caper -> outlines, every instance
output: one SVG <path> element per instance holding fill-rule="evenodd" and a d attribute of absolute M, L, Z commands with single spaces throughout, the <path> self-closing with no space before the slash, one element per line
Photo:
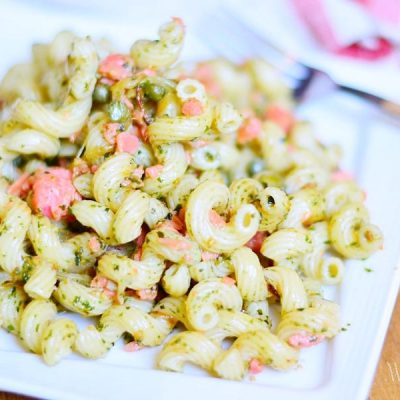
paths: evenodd
<path fill-rule="evenodd" d="M 109 86 L 99 83 L 95 86 L 95 88 L 93 94 L 93 100 L 94 102 L 103 104 L 109 102 L 110 98 L 110 93 Z"/>
<path fill-rule="evenodd" d="M 107 108 L 107 110 L 110 120 L 114 122 L 123 122 L 127 120 L 130 116 L 130 112 L 128 108 L 123 102 L 119 101 L 112 101 Z"/>
<path fill-rule="evenodd" d="M 166 92 L 165 88 L 160 85 L 153 83 L 149 81 L 145 81 L 141 86 L 143 90 L 145 96 L 149 99 L 154 101 L 158 101 L 162 99 L 164 96 Z"/>
<path fill-rule="evenodd" d="M 17 157 L 13 159 L 12 164 L 17 168 L 19 168 L 23 166 L 24 162 L 24 160 L 22 156 L 17 156 Z"/>

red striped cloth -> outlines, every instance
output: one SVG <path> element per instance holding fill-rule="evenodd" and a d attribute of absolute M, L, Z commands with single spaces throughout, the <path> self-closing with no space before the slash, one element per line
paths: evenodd
<path fill-rule="evenodd" d="M 388 39 L 380 35 L 378 30 L 374 30 L 375 20 L 379 19 L 395 23 L 400 20 L 400 0 L 337 0 L 333 1 L 327 0 L 292 0 L 298 14 L 321 45 L 329 51 L 345 56 L 365 60 L 375 60 L 380 59 L 392 53 L 394 46 Z M 358 23 L 351 24 L 352 20 L 357 20 Z"/>

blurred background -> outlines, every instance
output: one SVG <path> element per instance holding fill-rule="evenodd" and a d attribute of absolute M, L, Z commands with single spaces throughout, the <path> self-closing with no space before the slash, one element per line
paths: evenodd
<path fill-rule="evenodd" d="M 236 28 L 229 25 L 229 19 L 225 18 L 227 14 L 236 16 L 260 37 L 265 39 L 289 57 L 326 72 L 338 83 L 356 88 L 400 103 L 400 0 L 204 0 L 200 1 L 180 0 L 112 0 L 1 0 L 0 5 L 0 41 L 3 60 L 0 64 L 0 75 L 10 64 L 26 59 L 30 44 L 35 41 L 46 40 L 62 29 L 71 29 L 79 33 L 110 37 L 117 47 L 126 47 L 139 37 L 155 37 L 157 26 L 171 16 L 181 16 L 185 21 L 188 33 L 183 58 L 187 60 L 209 58 L 218 52 L 213 43 L 223 41 L 231 50 L 230 55 L 235 53 L 235 43 L 228 31 Z"/>

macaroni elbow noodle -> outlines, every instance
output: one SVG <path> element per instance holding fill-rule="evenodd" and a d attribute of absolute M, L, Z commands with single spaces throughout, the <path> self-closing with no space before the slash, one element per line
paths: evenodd
<path fill-rule="evenodd" d="M 25 155 L 36 154 L 41 157 L 46 158 L 56 157 L 60 150 L 60 142 L 58 139 L 48 135 L 38 130 L 32 129 L 22 129 L 5 136 L 6 141 L 5 148 L 9 151 Z"/>
<path fill-rule="evenodd" d="M 213 328 L 205 332 L 205 335 L 212 341 L 221 346 L 224 340 L 228 338 L 234 338 L 238 337 L 242 334 L 253 331 L 267 329 L 268 325 L 259 319 L 242 312 L 221 310 L 220 313 L 220 318 L 218 324 Z"/>
<path fill-rule="evenodd" d="M 260 139 L 263 158 L 272 171 L 283 172 L 289 169 L 291 165 L 291 159 L 285 139 L 285 133 L 279 126 L 272 122 L 267 121 L 263 125 Z"/>
<path fill-rule="evenodd" d="M 200 262 L 201 258 L 201 252 L 196 242 L 170 229 L 164 229 L 155 229 L 147 234 L 145 243 L 146 247 L 164 259 L 177 263 L 185 263 L 184 262 L 192 264 Z"/>
<path fill-rule="evenodd" d="M 337 213 L 332 216 L 329 225 L 329 235 L 333 246 L 338 253 L 347 258 L 363 258 L 368 257 L 382 246 L 383 242 L 383 236 L 380 230 L 377 226 L 370 223 L 368 213 L 365 207 L 362 203 L 351 203 L 341 208 Z"/>
<path fill-rule="evenodd" d="M 33 299 L 49 299 L 55 287 L 57 280 L 57 273 L 56 269 L 52 264 L 45 260 L 40 260 L 34 268 L 31 274 L 25 284 L 24 287 L 25 292 Z"/>
<path fill-rule="evenodd" d="M 265 300 L 255 301 L 248 301 L 244 302 L 244 310 L 248 315 L 265 322 L 268 326 L 269 327 L 271 327 L 271 319 L 269 313 L 269 304 L 267 299 L 263 299 Z"/>
<path fill-rule="evenodd" d="M 157 144 L 163 143 L 180 142 L 192 140 L 198 138 L 207 132 L 211 125 L 212 121 L 212 110 L 208 104 L 205 89 L 201 83 L 192 79 L 183 79 L 176 85 L 176 93 L 178 98 L 182 104 L 182 109 L 185 110 L 185 102 L 197 101 L 199 109 L 188 115 L 176 115 L 172 116 L 166 115 L 158 115 L 153 122 L 149 125 L 148 132 L 151 142 Z"/>
<path fill-rule="evenodd" d="M 291 171 L 287 176 L 284 183 L 286 192 L 292 194 L 302 189 L 309 187 L 314 187 L 318 189 L 324 189 L 327 185 L 329 181 L 329 173 L 325 169 L 318 167 L 313 166 L 307 167 L 297 168 Z"/>
<path fill-rule="evenodd" d="M 266 283 L 264 277 L 263 269 L 256 254 L 249 248 L 244 247 L 234 251 L 231 256 L 231 261 L 233 265 L 238 288 L 244 301 L 256 301 L 265 300 L 267 296 L 267 292 Z"/>
<path fill-rule="evenodd" d="M 14 118 L 18 121 L 34 129 L 53 137 L 62 138 L 68 137 L 77 132 L 82 128 L 90 112 L 92 104 L 92 94 L 96 80 L 97 60 L 97 56 L 94 46 L 89 39 L 77 39 L 72 42 L 71 54 L 69 54 L 71 75 L 69 78 L 69 92 L 65 99 L 64 103 L 57 109 L 50 109 L 38 101 L 23 99 L 17 103 L 14 113 Z"/>
<path fill-rule="evenodd" d="M 204 170 L 201 174 L 199 180 L 200 184 L 201 183 L 208 181 L 214 181 L 218 183 L 225 184 L 226 184 L 226 178 L 223 174 L 223 172 L 217 169 L 211 169 L 209 170 Z"/>
<path fill-rule="evenodd" d="M 207 107 L 202 115 L 189 117 L 179 116 L 173 118 L 164 116 L 156 117 L 155 121 L 148 127 L 148 133 L 151 141 L 156 144 L 187 141 L 195 139 L 201 136 L 206 132 L 212 121 L 211 113 Z"/>
<path fill-rule="evenodd" d="M 231 134 L 238 130 L 241 124 L 243 119 L 237 110 L 230 103 L 226 102 L 222 102 L 217 104 L 215 108 L 214 124 L 217 130 L 222 134 Z"/>
<path fill-rule="evenodd" d="M 42 350 L 41 344 L 42 342 L 43 333 L 49 322 L 54 319 L 57 314 L 57 309 L 55 304 L 49 300 L 38 300 L 32 300 L 26 307 L 22 313 L 20 320 L 20 335 L 22 342 L 27 349 L 37 354 L 41 354 Z"/>
<path fill-rule="evenodd" d="M 194 168 L 201 171 L 214 170 L 220 167 L 222 162 L 218 149 L 213 145 L 206 145 L 195 149 L 191 153 L 191 161 L 190 165 Z"/>
<path fill-rule="evenodd" d="M 53 365 L 57 363 L 72 352 L 72 348 L 78 334 L 78 330 L 74 322 L 65 318 L 50 321 L 43 331 L 41 342 L 41 351 L 44 361 L 49 365 Z"/>
<path fill-rule="evenodd" d="M 172 144 L 164 144 L 157 147 L 155 152 L 157 157 L 162 164 L 162 168 L 157 177 L 149 177 L 144 180 L 144 187 L 143 189 L 146 193 L 154 195 L 161 194 L 165 194 L 170 191 L 173 187 L 185 173 L 187 166 L 187 162 L 183 146 L 177 142 Z"/>
<path fill-rule="evenodd" d="M 199 81 L 192 79 L 183 79 L 179 81 L 176 87 L 176 91 L 177 95 L 181 102 L 184 102 L 191 99 L 197 99 L 200 103 L 204 104 L 207 98 L 205 89 L 203 85 Z"/>
<path fill-rule="evenodd" d="M 318 276 L 323 283 L 328 285 L 332 285 L 337 284 L 341 282 L 344 274 L 344 262 L 338 257 L 330 256 L 323 259 L 320 264 Z"/>
<path fill-rule="evenodd" d="M 31 220 L 31 211 L 27 204 L 18 198 L 10 196 L 2 207 L 0 211 L 1 224 L 0 225 L 0 267 L 5 271 L 11 273 L 17 268 L 21 267 L 23 263 L 23 258 L 25 254 L 24 247 L 24 242 Z"/>
<path fill-rule="evenodd" d="M 20 326 L 21 316 L 24 310 L 25 305 L 27 301 L 27 296 L 22 288 L 19 287 L 10 282 L 5 282 L 0 285 L 0 327 L 2 327 L 9 332 L 17 335 L 20 331 Z"/>
<path fill-rule="evenodd" d="M 96 75 L 98 64 L 98 58 L 95 47 L 91 40 L 88 38 L 78 38 L 72 42 L 72 50 L 68 59 L 72 71 L 69 84 L 70 86 L 69 90 L 74 98 L 79 100 L 91 97 L 96 83 Z"/>
<path fill-rule="evenodd" d="M 234 212 L 238 210 L 242 204 L 251 203 L 256 202 L 259 198 L 259 196 L 263 189 L 263 187 L 261 183 L 254 179 L 248 178 L 244 178 L 235 180 L 229 187 L 230 194 L 229 201 L 229 207 L 231 212 Z"/>
<path fill-rule="evenodd" d="M 114 306 L 103 316 L 101 320 L 104 330 L 108 323 L 114 321 L 118 323 L 122 329 L 123 332 L 128 332 L 140 343 L 146 346 L 158 346 L 172 330 L 176 322 L 176 320 L 161 313 L 147 314 L 137 308 L 123 305 L 124 306 Z"/>
<path fill-rule="evenodd" d="M 92 200 L 83 200 L 72 205 L 71 210 L 72 213 L 79 222 L 83 225 L 91 228 L 103 239 L 108 242 L 113 242 L 112 230 L 114 218 L 114 213 L 108 208 L 99 203 Z"/>
<path fill-rule="evenodd" d="M 168 268 L 165 273 L 162 279 L 161 283 L 164 290 L 170 295 L 175 297 L 179 297 L 185 295 L 188 291 L 190 287 L 191 280 L 191 276 L 187 265 L 179 264 L 181 265 L 174 265 Z"/>
<path fill-rule="evenodd" d="M 177 372 L 182 372 L 185 363 L 191 363 L 199 366 L 207 370 L 212 371 L 213 362 L 220 351 L 220 348 L 206 337 L 203 333 L 188 331 L 190 332 L 182 332 L 176 335 L 167 343 L 164 346 L 157 358 L 157 367 L 163 370 Z"/>
<path fill-rule="evenodd" d="M 96 201 L 115 212 L 118 210 L 127 194 L 131 189 L 129 188 L 134 171 L 137 167 L 133 157 L 127 153 L 121 153 L 110 157 L 103 163 L 102 163 L 93 176 L 93 193 Z"/>
<path fill-rule="evenodd" d="M 240 311 L 242 307 L 242 299 L 239 291 L 237 287 L 229 282 L 224 283 L 224 279 L 215 279 L 215 278 L 200 282 L 193 287 L 188 296 L 186 304 L 187 317 L 190 324 L 195 330 L 204 331 L 211 329 L 217 325 L 219 321 L 219 310 L 223 310 Z"/>
<path fill-rule="evenodd" d="M 282 314 L 299 309 L 305 309 L 308 305 L 307 295 L 300 277 L 297 272 L 289 268 L 283 267 L 273 267 L 265 269 L 265 276 L 268 283 L 273 286 L 280 296 L 280 300 L 282 308 Z"/>
<path fill-rule="evenodd" d="M 284 221 L 288 214 L 290 207 L 290 202 L 288 197 L 285 192 L 275 187 L 267 187 L 259 193 L 259 209 L 261 216 L 260 226 L 259 231 L 265 231 L 271 233 L 277 230 L 278 226 Z"/>
<path fill-rule="evenodd" d="M 196 239 L 200 246 L 208 251 L 219 253 L 228 253 L 245 244 L 257 231 L 259 224 L 259 214 L 256 208 L 251 204 L 243 204 L 231 218 L 229 223 L 225 223 L 223 219 L 219 216 L 215 217 L 215 213 L 214 208 L 221 209 L 226 209 L 229 201 L 229 189 L 223 184 L 213 181 L 206 181 L 199 185 L 191 194 L 188 201 L 185 220 L 190 236 Z"/>
<path fill-rule="evenodd" d="M 120 244 L 127 243 L 135 239 L 140 235 L 143 222 L 149 208 L 149 197 L 146 193 L 136 190 L 127 194 L 115 215 L 112 228 L 113 230 L 113 235 L 117 243 Z"/>
<path fill-rule="evenodd" d="M 166 198 L 168 206 L 171 210 L 175 210 L 179 205 L 181 208 L 185 206 L 187 202 L 189 196 L 192 191 L 198 186 L 199 182 L 198 178 L 191 174 L 185 174 L 179 181 L 175 186 L 174 189 L 167 193 L 167 198 Z"/>
<path fill-rule="evenodd" d="M 155 315 L 160 314 L 158 315 L 165 316 L 170 318 L 172 322 L 179 322 L 188 329 L 189 325 L 187 320 L 186 311 L 186 296 L 177 297 L 167 296 L 158 302 L 151 311 Z"/>
<path fill-rule="evenodd" d="M 72 347 L 78 333 L 75 323 L 65 318 L 59 319 L 55 319 L 57 312 L 55 304 L 48 300 L 32 300 L 25 309 L 22 314 L 20 322 L 20 336 L 23 343 L 27 348 L 35 353 L 42 355 L 45 362 L 49 365 L 53 365 L 57 363 L 72 351 Z"/>
<path fill-rule="evenodd" d="M 212 261 L 202 261 L 196 264 L 192 264 L 189 268 L 190 274 L 192 279 L 197 282 L 212 278 L 221 278 L 229 275 L 233 273 L 233 267 L 232 263 L 226 260 L 220 259 Z"/>
<path fill-rule="evenodd" d="M 340 182 L 335 182 L 331 183 L 325 188 L 324 193 L 326 201 L 326 207 L 327 215 L 331 217 L 335 213 L 339 211 L 341 207 L 342 207 L 349 203 L 362 203 L 365 198 L 365 194 L 354 182 L 350 181 L 342 181 Z"/>
<path fill-rule="evenodd" d="M 93 358 L 98 358 L 104 355 L 122 335 L 125 331 L 134 337 L 135 341 L 146 346 L 156 346 L 160 344 L 172 330 L 177 321 L 175 314 L 177 307 L 166 307 L 161 310 L 156 309 L 148 314 L 138 308 L 127 305 L 114 305 L 102 315 L 97 328 L 93 326 L 89 326 L 84 330 L 79 333 L 75 343 L 75 350 L 79 353 L 86 357 Z"/>
<path fill-rule="evenodd" d="M 281 228 L 300 228 L 304 226 L 307 226 L 324 219 L 326 209 L 324 195 L 319 191 L 312 188 L 305 189 L 302 189 L 289 196 L 290 205 L 290 209 L 285 219 L 281 224 Z"/>
<path fill-rule="evenodd" d="M 0 97 L 10 103 L 19 98 L 31 100 L 42 100 L 42 95 L 38 83 L 35 78 L 35 71 L 32 63 L 18 64 L 11 67 L 2 80 L 0 84 Z"/>
<path fill-rule="evenodd" d="M 181 51 L 184 35 L 184 26 L 180 21 L 174 20 L 161 26 L 159 30 L 159 40 L 154 41 L 146 40 L 140 40 L 135 42 L 131 48 L 131 55 L 134 60 L 136 65 L 140 68 L 154 68 L 159 69 L 167 67 L 175 63 Z"/>
<path fill-rule="evenodd" d="M 340 321 L 339 310 L 337 304 L 324 300 L 319 300 L 318 303 L 312 305 L 308 308 L 292 311 L 284 315 L 277 327 L 276 332 L 277 336 L 294 347 L 307 347 L 313 344 L 316 344 L 325 338 L 331 338 L 339 332 L 340 328 Z"/>
<path fill-rule="evenodd" d="M 112 304 L 112 300 L 105 294 L 101 288 L 87 287 L 85 285 L 69 280 L 65 279 L 60 281 L 58 287 L 54 292 L 54 296 L 59 303 L 67 309 L 85 316 L 94 316 L 103 314 Z"/>
<path fill-rule="evenodd" d="M 264 256 L 273 260 L 275 265 L 296 267 L 301 257 L 312 250 L 312 241 L 310 235 L 299 229 L 291 228 L 286 228 L 284 229 L 280 229 L 269 236 L 264 240 L 260 251 Z"/>
<path fill-rule="evenodd" d="M 58 138 L 67 138 L 82 128 L 89 114 L 92 103 L 91 97 L 80 99 L 64 105 L 57 110 L 48 109 L 40 103 L 29 100 L 20 100 L 16 105 L 14 116 L 16 120 L 36 130 L 41 131 L 50 136 Z"/>
<path fill-rule="evenodd" d="M 154 229 L 157 225 L 157 224 L 166 219 L 170 212 L 169 208 L 161 201 L 150 196 L 148 204 L 147 212 L 144 218 L 144 221 L 149 228 Z"/>
<path fill-rule="evenodd" d="M 341 259 L 337 257 L 329 255 L 325 255 L 325 253 L 329 248 L 330 241 L 328 231 L 328 224 L 325 222 L 319 222 L 314 224 L 309 227 L 309 232 L 311 236 L 313 247 L 312 251 L 304 255 L 300 265 L 301 269 L 305 276 L 322 281 L 324 283 L 329 285 L 338 283 L 342 280 L 344 272 L 344 265 Z"/>
<path fill-rule="evenodd" d="M 81 272 L 86 270 L 94 265 L 97 259 L 103 252 L 101 247 L 92 249 L 89 245 L 90 241 L 98 237 L 88 232 L 76 235 L 62 243 L 60 239 L 58 230 L 47 217 L 34 215 L 32 219 L 28 232 L 28 236 L 31 241 L 36 254 L 52 263 L 59 269 L 63 271 L 74 272 Z"/>
<path fill-rule="evenodd" d="M 250 362 L 254 359 L 258 360 L 261 364 L 268 365 L 275 369 L 284 370 L 291 368 L 297 365 L 298 359 L 298 352 L 290 347 L 278 337 L 269 332 L 267 329 L 263 329 L 245 333 L 239 336 L 229 349 L 221 353 L 215 358 L 213 368 L 217 375 L 227 379 L 238 380 L 243 379 L 245 373 L 249 367 Z"/>
<path fill-rule="evenodd" d="M 140 261 L 133 260 L 127 257 L 110 253 L 104 255 L 99 259 L 98 268 L 98 272 L 108 279 L 114 281 L 118 286 L 118 294 L 122 294 L 126 288 L 137 290 L 150 288 L 159 282 L 160 279 L 165 268 L 165 264 L 161 258 L 148 249 L 145 248 Z"/>
<path fill-rule="evenodd" d="M 84 142 L 83 155 L 82 157 L 87 161 L 93 164 L 97 163 L 101 163 L 102 159 L 108 153 L 112 152 L 113 148 L 113 144 L 107 141 L 103 134 L 104 129 L 104 125 L 107 121 L 107 117 L 104 112 L 98 111 L 89 116 L 87 125 L 86 130 L 87 130 L 87 134 Z"/>
<path fill-rule="evenodd" d="M 297 167 L 314 166 L 321 167 L 324 169 L 329 170 L 337 168 L 339 159 L 341 156 L 341 152 L 337 145 L 323 146 L 317 139 L 311 125 L 308 121 L 297 121 L 292 127 L 290 134 L 290 143 L 297 148 L 296 152 L 293 154 L 295 163 Z"/>

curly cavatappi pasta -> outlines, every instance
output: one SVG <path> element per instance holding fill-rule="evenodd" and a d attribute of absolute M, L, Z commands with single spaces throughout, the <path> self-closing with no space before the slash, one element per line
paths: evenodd
<path fill-rule="evenodd" d="M 275 69 L 263 60 L 250 60 L 239 66 L 220 59 L 201 63 L 186 69 L 174 67 L 183 45 L 185 28 L 180 18 L 174 18 L 159 29 L 159 40 L 136 40 L 127 54 L 105 52 L 90 37 L 80 38 L 70 32 L 62 32 L 49 44 L 34 44 L 32 61 L 12 67 L 0 84 L 0 327 L 17 336 L 27 350 L 42 356 L 45 363 L 52 365 L 74 352 L 91 359 L 102 357 L 123 337 L 126 352 L 163 345 L 155 364 L 162 370 L 180 372 L 190 362 L 221 378 L 238 380 L 261 371 L 264 365 L 283 370 L 297 366 L 300 350 L 332 338 L 340 331 L 339 305 L 324 299 L 321 284 L 338 285 L 345 275 L 344 258 L 366 258 L 382 247 L 382 232 L 372 223 L 364 203 L 365 195 L 348 173 L 339 170 L 340 148 L 320 143 L 310 123 L 295 118 L 292 95 Z M 77 315 L 92 321 L 82 329 L 74 321 Z"/>

